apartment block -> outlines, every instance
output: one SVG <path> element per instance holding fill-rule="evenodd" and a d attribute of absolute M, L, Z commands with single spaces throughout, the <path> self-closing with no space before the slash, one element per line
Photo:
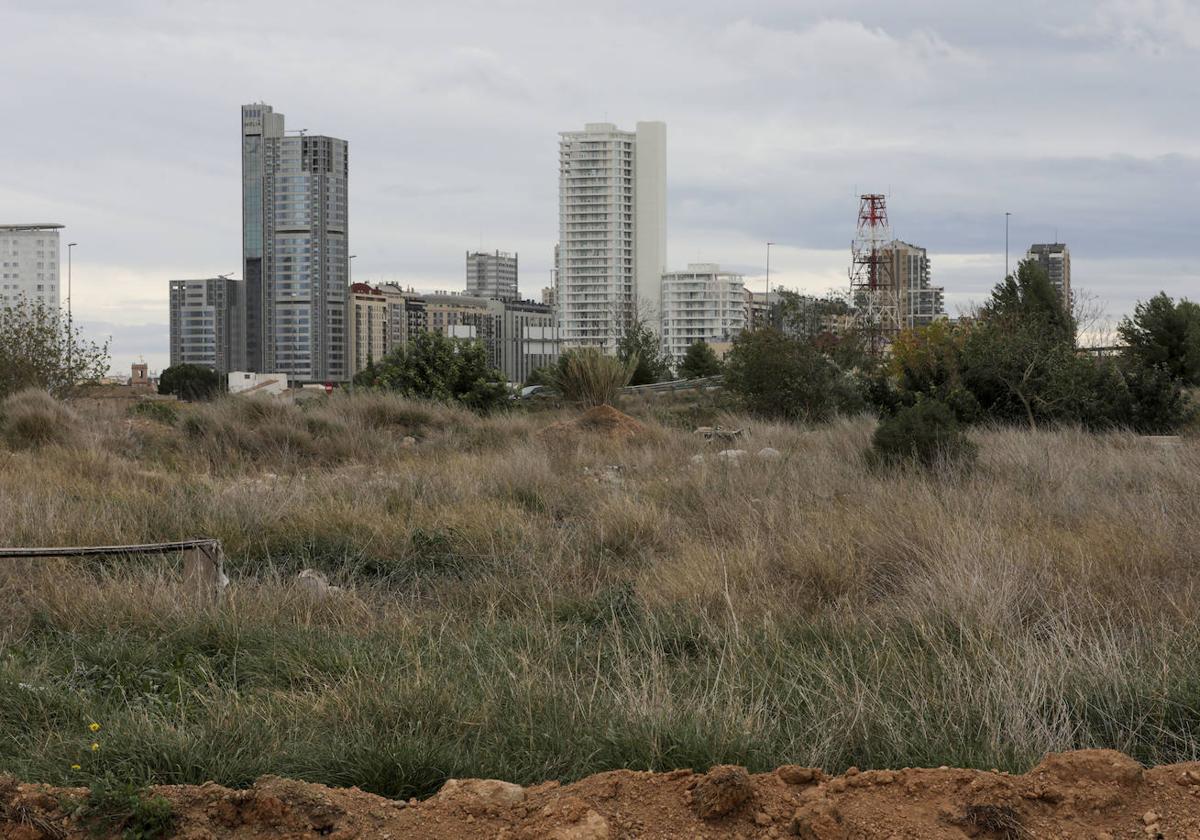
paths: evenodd
<path fill-rule="evenodd" d="M 663 349 L 675 364 L 681 361 L 689 346 L 698 341 L 716 345 L 730 343 L 746 326 L 746 294 L 742 275 L 721 271 L 717 264 L 689 264 L 686 270 L 663 273 L 661 282 L 662 314 L 661 326 Z"/>
<path fill-rule="evenodd" d="M 240 323 L 244 310 L 244 282 L 224 277 L 169 281 L 169 356 L 171 365 L 192 364 L 210 368 L 224 375 L 235 369 L 240 353 L 237 343 L 242 333 Z"/>
<path fill-rule="evenodd" d="M 661 280 L 666 264 L 666 125 L 661 122 L 639 122 L 633 132 L 621 130 L 611 123 L 590 123 L 581 131 L 561 132 L 559 150 L 559 241 L 556 261 L 558 317 L 565 346 L 595 345 L 611 353 L 631 320 L 640 316 L 657 331 L 661 317 Z"/>
<path fill-rule="evenodd" d="M 466 294 L 489 299 L 512 301 L 519 299 L 518 288 L 518 254 L 496 251 L 492 253 L 480 252 L 466 252 Z"/>
<path fill-rule="evenodd" d="M 243 274 L 246 283 L 245 326 L 246 369 L 285 373 L 296 383 L 348 380 L 352 366 L 347 357 L 347 318 L 349 263 L 348 240 L 348 143 L 342 139 L 305 133 L 287 134 L 283 116 L 264 103 L 242 106 L 243 240 Z"/>
<path fill-rule="evenodd" d="M 1071 265 L 1069 248 L 1064 243 L 1032 244 L 1026 254 L 1026 258 L 1036 260 L 1047 274 L 1051 283 L 1059 293 L 1065 306 L 1069 309 L 1073 303 L 1071 281 Z"/>
<path fill-rule="evenodd" d="M 940 318 L 945 317 L 943 287 L 931 285 L 931 263 L 925 248 L 899 240 L 892 240 L 884 250 L 884 258 L 890 262 L 891 275 L 898 290 L 900 324 L 902 328 L 909 329 L 925 326 Z"/>
<path fill-rule="evenodd" d="M 0 306 L 13 305 L 22 299 L 30 303 L 41 303 L 49 308 L 57 310 L 60 304 L 60 231 L 64 225 L 53 223 L 0 225 Z"/>

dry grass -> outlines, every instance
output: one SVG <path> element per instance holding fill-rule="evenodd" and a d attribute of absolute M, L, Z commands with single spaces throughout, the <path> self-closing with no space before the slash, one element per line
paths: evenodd
<path fill-rule="evenodd" d="M 868 471 L 862 459 L 874 421 L 850 418 L 812 429 L 719 416 L 721 426 L 753 428 L 744 449 L 780 449 L 780 460 L 692 465 L 691 455 L 716 452 L 689 434 L 643 417 L 654 433 L 641 443 L 586 438 L 550 447 L 535 432 L 567 414 L 490 417 L 374 396 L 338 397 L 306 407 L 229 401 L 184 409 L 176 426 L 98 408 L 62 442 L 0 454 L 0 545 L 102 544 L 213 535 L 225 542 L 235 583 L 223 609 L 203 612 L 180 601 L 169 576 L 146 564 L 6 566 L 0 577 L 0 726 L 19 735 L 0 747 L 0 769 L 60 782 L 79 722 L 103 719 L 112 744 L 102 760 L 165 780 L 243 783 L 267 771 L 404 795 L 430 790 L 447 775 L 497 775 L 520 780 L 574 776 L 616 766 L 667 767 L 732 761 L 762 768 L 789 761 L 828 767 L 951 764 L 1020 769 L 1047 750 L 1108 745 L 1153 762 L 1197 757 L 1200 747 L 1200 592 L 1194 545 L 1200 526 L 1200 441 L 1160 450 L 1131 435 L 995 429 L 973 433 L 981 455 L 972 475 Z M 304 566 L 320 567 L 352 594 L 316 605 L 289 585 Z"/>

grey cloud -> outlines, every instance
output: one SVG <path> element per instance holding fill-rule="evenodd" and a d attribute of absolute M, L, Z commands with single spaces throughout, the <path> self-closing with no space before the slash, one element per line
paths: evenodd
<path fill-rule="evenodd" d="M 856 190 L 888 190 L 897 232 L 930 248 L 953 296 L 987 289 L 1003 244 L 1003 212 L 1013 210 L 1014 244 L 1049 237 L 1057 227 L 1092 285 L 1122 308 L 1154 281 L 1176 294 L 1196 294 L 1197 238 L 1190 232 L 1200 193 L 1200 116 L 1187 107 L 1200 66 L 1196 7 L 1186 0 L 1024 0 L 986 5 L 955 0 L 761 0 L 732 4 L 715 0 L 615 0 L 601 8 L 580 2 L 319 3 L 314 0 L 260 3 L 47 0 L 0 6 L 0 72 L 20 94 L 21 130 L 6 133 L 0 218 L 62 220 L 77 242 L 77 276 L 106 279 L 108 305 L 136 299 L 127 318 L 137 327 L 157 294 L 166 320 L 166 280 L 227 271 L 239 262 L 240 240 L 238 105 L 262 98 L 287 115 L 289 126 L 347 138 L 351 149 L 351 240 L 356 276 L 393 278 L 428 287 L 462 287 L 462 250 L 481 245 L 521 251 L 526 290 L 543 286 L 557 232 L 557 132 L 604 119 L 626 125 L 645 118 L 668 122 L 671 261 L 681 264 L 705 242 L 728 242 L 729 254 L 701 247 L 707 259 L 752 267 L 758 249 L 735 245 L 772 239 L 831 255 L 846 249 L 853 232 Z M 146 352 L 165 350 L 165 333 L 130 331 Z M 124 329 L 109 306 L 93 316 Z M 1152 279 L 1134 281 L 1142 264 Z"/>

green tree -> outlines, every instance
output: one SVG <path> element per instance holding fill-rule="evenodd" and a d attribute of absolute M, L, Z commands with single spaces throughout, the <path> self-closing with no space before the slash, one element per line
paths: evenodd
<path fill-rule="evenodd" d="M 210 400 L 222 391 L 223 382 L 220 375 L 209 367 L 193 364 L 181 364 L 167 367 L 160 375 L 158 385 L 159 394 L 174 395 L 183 400 L 190 401 Z"/>
<path fill-rule="evenodd" d="M 1118 334 L 1128 347 L 1128 354 L 1132 361 L 1144 368 L 1163 366 L 1169 375 L 1190 386 L 1200 385 L 1200 304 L 1182 298 L 1177 304 L 1165 293 L 1161 292 L 1148 301 L 1137 303 L 1133 316 L 1123 319 L 1118 328 Z"/>
<path fill-rule="evenodd" d="M 650 384 L 668 379 L 670 375 L 670 366 L 661 349 L 661 338 L 640 318 L 635 318 L 629 324 L 617 345 L 617 357 L 622 363 L 634 363 L 633 374 L 629 384 L 634 385 Z"/>
<path fill-rule="evenodd" d="M 28 388 L 38 388 L 59 397 L 67 395 L 76 385 L 97 381 L 108 373 L 110 359 L 107 341 L 99 344 L 83 339 L 81 331 L 71 327 L 64 313 L 39 301 L 30 301 L 22 297 L 16 303 L 0 307 L 0 398 Z"/>
<path fill-rule="evenodd" d="M 696 341 L 688 347 L 678 369 L 678 374 L 681 378 L 690 379 L 714 376 L 720 374 L 723 368 L 722 363 L 710 345 L 703 341 Z"/>
<path fill-rule="evenodd" d="M 485 348 L 479 342 L 450 339 L 438 331 L 420 332 L 404 346 L 396 349 L 354 378 L 354 385 L 394 390 L 409 396 L 447 402 L 457 402 L 485 414 L 506 404 L 508 395 L 507 384 L 502 372 L 488 365 Z"/>
<path fill-rule="evenodd" d="M 772 327 L 745 332 L 736 338 L 725 364 L 725 384 L 750 410 L 762 416 L 804 421 L 824 421 L 835 413 L 861 411 L 865 404 L 854 380 L 842 372 L 837 365 L 807 342 L 786 336 Z"/>
<path fill-rule="evenodd" d="M 1053 419 L 1080 419 L 1071 411 L 1083 402 L 1090 375 L 1079 364 L 1074 345 L 1075 321 L 1039 264 L 1033 260 L 1021 261 L 1016 276 L 1010 276 L 994 288 L 991 299 L 980 311 L 977 322 L 970 329 L 962 348 L 962 381 L 988 417 L 1007 421 L 1022 420 L 1035 428 L 1039 421 Z"/>

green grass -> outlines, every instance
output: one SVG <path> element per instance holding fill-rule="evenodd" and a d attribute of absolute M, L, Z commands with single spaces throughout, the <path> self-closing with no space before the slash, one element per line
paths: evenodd
<path fill-rule="evenodd" d="M 1194 442 L 1163 452 L 1129 435 L 1056 431 L 974 430 L 979 465 L 971 474 L 870 470 L 862 459 L 874 422 L 862 417 L 812 429 L 756 423 L 745 449 L 773 446 L 786 454 L 779 461 L 692 465 L 691 454 L 715 451 L 686 431 L 656 425 L 648 443 L 544 443 L 535 432 L 562 414 L 481 419 L 450 409 L 369 396 L 300 407 L 184 406 L 177 425 L 128 425 L 123 411 L 92 416 L 38 448 L 0 452 L 0 544 L 102 544 L 213 535 L 223 541 L 234 583 L 220 608 L 201 608 L 181 597 L 173 570 L 159 561 L 7 563 L 0 572 L 0 770 L 27 780 L 76 785 L 80 737 L 91 720 L 102 724 L 103 748 L 88 757 L 85 776 L 121 784 L 218 782 L 240 787 L 267 773 L 404 797 L 429 795 L 449 776 L 499 777 L 523 783 L 575 777 L 619 767 L 666 769 L 736 762 L 761 771 L 787 762 L 841 769 L 945 764 L 1024 771 L 1048 750 L 1112 746 L 1150 764 L 1200 758 L 1200 576 L 1193 560 L 1200 522 L 1200 454 Z M 336 452 L 259 445 L 263 426 L 293 425 L 314 439 L 345 429 Z M 304 567 L 319 567 L 348 592 L 318 604 L 291 586 Z M 215 437 L 188 431 L 195 416 L 223 430 Z M 721 415 L 722 426 L 747 426 L 745 418 Z"/>

